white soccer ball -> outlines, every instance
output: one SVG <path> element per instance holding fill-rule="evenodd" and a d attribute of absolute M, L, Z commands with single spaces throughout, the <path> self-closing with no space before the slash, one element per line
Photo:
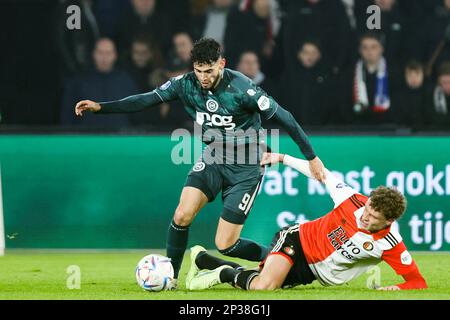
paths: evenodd
<path fill-rule="evenodd" d="M 174 276 L 174 270 L 170 258 L 157 254 L 151 254 L 142 258 L 138 263 L 136 269 L 136 279 L 139 286 L 144 289 L 148 291 L 158 292 L 159 291 L 167 290 Z"/>

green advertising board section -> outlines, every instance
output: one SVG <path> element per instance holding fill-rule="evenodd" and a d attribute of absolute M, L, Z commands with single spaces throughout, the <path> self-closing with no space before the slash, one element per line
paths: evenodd
<path fill-rule="evenodd" d="M 192 164 L 175 165 L 171 158 L 172 152 L 179 142 L 171 140 L 169 136 L 46 136 L 7 135 L 0 137 L 0 157 L 6 243 L 6 248 L 164 248 L 167 228 L 176 207 L 186 176 Z M 450 244 L 450 137 L 343 137 L 317 136 L 310 139 L 316 151 L 329 169 L 337 171 L 346 178 L 346 182 L 365 194 L 380 184 L 395 184 L 408 198 L 408 208 L 398 225 L 406 245 L 412 250 L 449 251 Z M 243 230 L 243 236 L 268 244 L 279 227 L 298 221 L 313 220 L 328 212 L 333 206 L 331 199 L 314 181 L 306 179 L 299 173 L 281 165 L 267 170 L 260 191 Z M 220 194 L 214 202 L 207 205 L 196 218 L 190 229 L 190 245 L 200 244 L 213 249 L 217 223 L 221 210 Z M 279 143 L 282 152 L 301 157 L 298 149 L 288 136 L 281 136 Z"/>

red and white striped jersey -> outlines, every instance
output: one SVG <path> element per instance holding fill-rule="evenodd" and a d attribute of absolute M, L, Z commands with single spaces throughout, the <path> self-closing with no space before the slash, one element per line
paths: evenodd
<path fill-rule="evenodd" d="M 328 171 L 325 184 L 335 205 L 333 210 L 321 218 L 300 225 L 300 241 L 307 261 L 312 271 L 320 283 L 326 286 L 331 285 L 340 285 L 349 281 L 364 273 L 371 267 L 384 260 L 395 270 L 397 274 L 402 275 L 406 282 L 397 286 L 403 289 L 422 288 L 426 286 L 416 264 L 409 253 L 399 233 L 388 227 L 376 233 L 371 233 L 364 229 L 360 220 L 368 197 L 358 193 L 352 188 Z M 291 165 L 295 158 L 289 157 L 285 163 Z M 295 169 L 299 166 L 292 165 Z"/>

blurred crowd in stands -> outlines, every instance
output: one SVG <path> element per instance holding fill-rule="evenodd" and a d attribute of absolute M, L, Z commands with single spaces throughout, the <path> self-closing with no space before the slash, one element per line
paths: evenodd
<path fill-rule="evenodd" d="M 228 68 L 235 69 L 248 76 L 294 115 L 301 125 L 318 128 L 352 126 L 450 130 L 450 0 L 113 0 L 60 0 L 54 10 L 51 30 L 57 59 L 52 67 L 57 68 L 58 86 L 50 90 L 59 90 L 60 94 L 56 94 L 60 109 L 54 125 L 81 127 L 144 128 L 151 130 L 172 129 L 192 123 L 178 102 L 166 104 L 135 114 L 75 117 L 73 110 L 76 102 L 82 99 L 90 99 L 98 102 L 118 99 L 131 95 L 150 91 L 172 77 L 191 71 L 190 52 L 194 42 L 201 37 L 212 37 L 222 44 Z M 68 15 L 67 8 L 72 5 L 81 7 L 81 30 L 71 30 L 66 27 Z M 377 11 L 366 10 L 373 5 L 379 6 L 381 29 L 369 29 Z"/>

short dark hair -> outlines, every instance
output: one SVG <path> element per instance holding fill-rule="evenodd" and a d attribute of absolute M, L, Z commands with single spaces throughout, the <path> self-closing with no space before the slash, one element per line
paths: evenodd
<path fill-rule="evenodd" d="M 207 64 L 212 64 L 218 60 L 222 55 L 221 45 L 215 40 L 211 38 L 202 38 L 195 42 L 192 50 L 191 51 L 191 59 L 192 63 Z"/>
<path fill-rule="evenodd" d="M 320 40 L 316 38 L 308 38 L 300 44 L 298 51 L 303 49 L 303 47 L 307 44 L 315 46 L 321 53 L 322 49 L 322 46 Z"/>
<path fill-rule="evenodd" d="M 407 203 L 405 198 L 399 191 L 394 188 L 382 186 L 380 186 L 371 192 L 370 197 L 371 202 L 370 205 L 375 211 L 379 212 L 384 215 L 387 220 L 395 220 L 399 219 L 406 209 Z"/>
<path fill-rule="evenodd" d="M 424 65 L 420 62 L 416 60 L 411 60 L 406 64 L 405 69 L 405 70 L 416 71 L 420 71 L 424 72 Z"/>
<path fill-rule="evenodd" d="M 384 48 L 385 44 L 385 35 L 378 32 L 372 31 L 368 31 L 361 35 L 359 39 L 359 44 L 360 44 L 366 39 L 371 39 L 375 40 L 380 43 Z"/>

